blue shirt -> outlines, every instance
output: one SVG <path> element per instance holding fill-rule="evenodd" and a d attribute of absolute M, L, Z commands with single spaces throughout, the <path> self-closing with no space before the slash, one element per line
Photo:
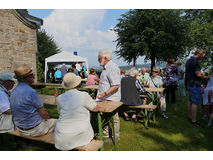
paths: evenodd
<path fill-rule="evenodd" d="M 39 96 L 34 89 L 33 89 L 28 85 L 22 82 L 20 82 L 17 86 L 12 92 L 10 98 L 11 109 L 13 117 L 14 123 L 17 126 L 25 129 L 32 128 L 41 123 L 42 119 L 42 118 L 38 112 L 37 110 L 43 106 L 42 102 Z"/>
<path fill-rule="evenodd" d="M 77 76 L 79 76 L 79 73 L 77 69 L 76 69 L 73 71 L 71 72 L 73 73 Z"/>
<path fill-rule="evenodd" d="M 198 59 L 197 59 L 192 56 L 186 63 L 185 68 L 185 83 L 188 85 L 193 87 L 194 86 L 200 87 L 201 85 L 201 78 L 197 77 L 196 73 L 201 71 L 201 69 L 200 65 L 198 61 Z"/>
<path fill-rule="evenodd" d="M 56 78 L 62 78 L 62 74 L 60 70 L 57 70 L 54 75 Z"/>

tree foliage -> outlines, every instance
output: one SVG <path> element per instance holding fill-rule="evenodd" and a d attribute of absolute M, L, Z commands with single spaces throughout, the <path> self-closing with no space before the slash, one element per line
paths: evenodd
<path fill-rule="evenodd" d="M 169 57 L 177 58 L 183 55 L 187 50 L 190 43 L 189 26 L 187 22 L 185 22 L 189 19 L 185 19 L 183 15 L 183 10 L 163 10 L 157 9 L 147 10 L 138 9 L 134 10 L 131 10 L 120 16 L 123 17 L 119 19 L 119 23 L 114 27 L 114 31 L 116 32 L 118 37 L 116 41 L 117 43 L 117 49 L 115 52 L 118 56 L 123 57 L 125 61 L 129 63 L 136 60 L 139 56 L 145 56 L 145 60 L 151 60 L 151 67 L 155 67 L 155 62 L 159 62 L 164 61 Z"/>
<path fill-rule="evenodd" d="M 59 53 L 61 52 L 61 48 L 58 47 L 54 40 L 53 36 L 48 35 L 46 31 L 44 29 L 37 31 L 37 40 L 38 48 L 37 59 L 37 63 L 38 79 L 40 80 L 44 78 L 45 61 L 45 57 L 46 58 L 57 53 Z"/>
<path fill-rule="evenodd" d="M 203 64 L 205 66 L 213 65 L 213 10 L 195 9 L 191 10 L 186 10 L 186 16 L 189 21 L 191 21 L 191 36 L 193 40 L 193 44 L 194 48 L 200 48 L 206 51 L 206 58 L 203 60 L 205 60 Z"/>

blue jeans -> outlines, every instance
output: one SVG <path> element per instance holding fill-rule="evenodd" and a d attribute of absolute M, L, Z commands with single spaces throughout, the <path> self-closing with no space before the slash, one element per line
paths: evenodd
<path fill-rule="evenodd" d="M 189 95 L 189 101 L 193 103 L 194 104 L 202 104 L 202 91 L 201 87 L 193 87 L 187 86 Z"/>

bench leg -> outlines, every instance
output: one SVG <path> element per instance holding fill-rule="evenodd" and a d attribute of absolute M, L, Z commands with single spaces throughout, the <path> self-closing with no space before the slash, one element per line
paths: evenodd
<path fill-rule="evenodd" d="M 148 128 L 148 123 L 149 119 L 148 116 L 148 112 L 146 108 L 145 110 L 145 128 Z"/>
<path fill-rule="evenodd" d="M 99 112 L 97 113 L 98 115 L 98 122 L 99 134 L 100 140 L 104 141 L 103 140 L 103 136 L 102 132 L 103 134 L 102 127 L 102 122 L 101 117 Z M 104 151 L 104 146 L 102 145 L 103 146 L 99 149 L 102 151 Z"/>

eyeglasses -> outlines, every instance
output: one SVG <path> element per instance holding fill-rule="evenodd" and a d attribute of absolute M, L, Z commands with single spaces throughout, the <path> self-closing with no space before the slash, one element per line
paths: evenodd
<path fill-rule="evenodd" d="M 151 72 L 158 73 L 157 71 L 153 71 Z"/>

